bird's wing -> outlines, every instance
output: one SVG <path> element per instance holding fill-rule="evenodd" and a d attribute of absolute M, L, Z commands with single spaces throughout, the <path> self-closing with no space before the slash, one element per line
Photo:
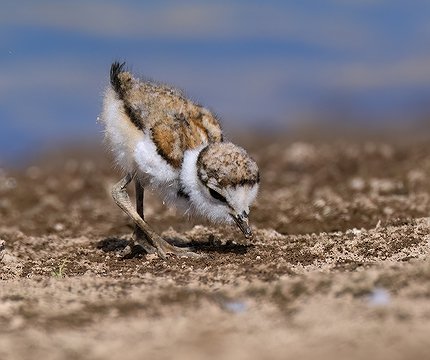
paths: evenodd
<path fill-rule="evenodd" d="M 218 122 L 210 112 L 203 108 L 194 104 L 188 103 L 176 111 L 171 111 L 165 112 L 163 117 L 153 124 L 151 128 L 151 136 L 158 149 L 159 154 L 170 164 L 175 167 L 180 167 L 182 162 L 185 151 L 196 148 L 204 144 L 222 141 L 222 134 L 220 126 Z"/>

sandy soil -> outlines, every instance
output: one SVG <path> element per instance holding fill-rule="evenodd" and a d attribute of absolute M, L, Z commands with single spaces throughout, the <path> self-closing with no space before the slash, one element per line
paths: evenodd
<path fill-rule="evenodd" d="M 84 151 L 49 154 L 23 170 L 1 170 L 0 178 L 0 359 L 192 359 L 383 358 L 395 359 L 428 357 L 430 326 L 430 147 L 427 142 L 402 144 L 378 141 L 249 141 L 251 152 L 261 167 L 262 181 L 261 193 L 252 215 L 256 237 L 248 244 L 235 228 L 221 229 L 186 221 L 162 205 L 155 197 L 147 195 L 146 218 L 167 239 L 192 242 L 201 259 L 160 259 L 153 255 L 124 259 L 121 254 L 132 231 L 131 224 L 111 200 L 108 189 L 120 177 L 105 157 Z"/>

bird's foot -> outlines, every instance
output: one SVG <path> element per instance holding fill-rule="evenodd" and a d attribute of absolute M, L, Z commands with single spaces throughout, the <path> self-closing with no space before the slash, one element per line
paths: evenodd
<path fill-rule="evenodd" d="M 143 232 L 137 231 L 135 230 L 132 237 L 128 242 L 127 246 L 120 252 L 120 256 L 125 259 L 133 258 L 139 255 L 152 254 L 157 253 L 157 250 L 150 242 Z"/>
<path fill-rule="evenodd" d="M 127 247 L 121 251 L 121 257 L 126 259 L 134 257 L 141 254 L 157 254 L 161 258 L 166 259 L 170 254 L 178 257 L 187 257 L 198 258 L 203 256 L 192 251 L 187 247 L 178 247 L 171 244 L 158 235 L 153 233 L 151 237 L 148 236 L 140 232 L 135 232 Z"/>
<path fill-rule="evenodd" d="M 154 234 L 154 235 L 151 239 L 152 244 L 156 248 L 156 252 L 161 258 L 166 259 L 168 254 L 174 255 L 178 257 L 182 257 L 199 258 L 203 256 L 194 252 L 190 248 L 186 247 L 178 247 L 171 244 L 158 235 Z"/>
<path fill-rule="evenodd" d="M 135 230 L 131 243 L 133 247 L 137 247 L 144 251 L 148 254 L 152 254 L 157 253 L 157 248 L 152 245 L 152 243 L 151 238 L 144 233 L 141 229 L 137 227 Z"/>

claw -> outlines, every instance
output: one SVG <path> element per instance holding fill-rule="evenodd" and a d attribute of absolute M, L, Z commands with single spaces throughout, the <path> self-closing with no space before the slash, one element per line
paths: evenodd
<path fill-rule="evenodd" d="M 169 243 L 159 236 L 155 236 L 151 239 L 153 244 L 157 249 L 157 253 L 161 258 L 166 259 L 168 254 L 174 255 L 178 257 L 182 257 L 199 258 L 202 256 L 198 254 L 189 250 L 189 248 L 183 248 L 177 247 Z"/>

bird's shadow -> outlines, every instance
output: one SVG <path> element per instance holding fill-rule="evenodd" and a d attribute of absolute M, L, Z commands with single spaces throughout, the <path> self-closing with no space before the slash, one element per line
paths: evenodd
<path fill-rule="evenodd" d="M 165 237 L 164 239 L 171 244 L 178 247 L 188 248 L 192 251 L 198 251 L 204 253 L 213 253 L 226 254 L 231 253 L 239 255 L 243 255 L 247 253 L 249 249 L 253 248 L 254 244 L 236 244 L 230 241 L 228 241 L 224 244 L 214 241 L 212 237 L 210 237 L 205 241 L 190 241 L 184 242 L 182 238 L 176 237 Z M 123 256 L 124 259 L 136 258 L 147 254 L 145 250 L 139 245 L 133 245 L 131 241 L 129 240 L 117 237 L 109 237 L 101 240 L 96 243 L 96 248 L 101 250 L 106 253 L 115 252 L 120 253 L 126 250 L 127 246 L 131 246 L 131 251 Z"/>
<path fill-rule="evenodd" d="M 115 252 L 119 254 L 120 258 L 124 259 L 128 259 L 140 257 L 147 254 L 143 247 L 133 244 L 131 240 L 124 239 L 115 237 L 109 237 L 96 242 L 96 248 L 101 250 L 106 253 Z M 127 247 L 129 248 L 127 252 Z"/>
<path fill-rule="evenodd" d="M 200 251 L 208 253 L 217 253 L 221 254 L 232 253 L 242 255 L 247 253 L 248 249 L 255 247 L 253 244 L 238 244 L 231 241 L 227 241 L 226 243 L 221 243 L 220 241 L 216 241 L 213 237 L 214 236 L 210 236 L 206 239 L 201 241 L 190 241 L 184 242 L 183 239 L 175 237 L 168 237 L 164 239 L 175 246 L 180 247 L 185 247 L 190 248 L 191 251 Z"/>
<path fill-rule="evenodd" d="M 115 237 L 108 237 L 97 242 L 96 244 L 96 248 L 101 250 L 106 253 L 116 251 L 120 251 L 125 249 L 130 243 L 130 241 L 128 240 Z"/>

